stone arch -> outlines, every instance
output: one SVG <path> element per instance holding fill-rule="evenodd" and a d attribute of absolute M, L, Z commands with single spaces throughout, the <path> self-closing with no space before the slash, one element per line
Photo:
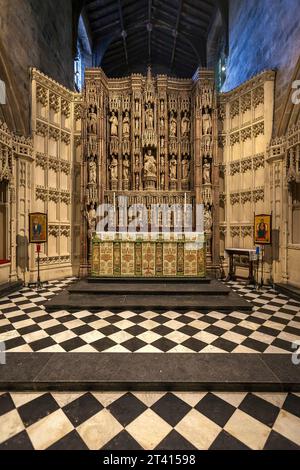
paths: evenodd
<path fill-rule="evenodd" d="M 292 99 L 292 95 L 295 91 L 292 87 L 293 82 L 300 79 L 300 56 L 294 70 L 294 73 L 288 85 L 287 91 L 281 107 L 277 111 L 279 115 L 277 122 L 278 123 L 275 128 L 275 132 L 276 136 L 280 136 L 285 135 L 290 127 L 294 125 L 299 121 L 300 117 L 300 105 L 293 104 Z"/>
<path fill-rule="evenodd" d="M 18 90 L 15 77 L 10 68 L 9 62 L 3 49 L 3 48 L 0 42 L 0 71 L 1 73 L 0 78 L 5 82 L 6 88 L 6 104 L 0 106 L 0 119 L 4 121 L 7 125 L 10 130 L 19 134 L 26 135 L 28 130 L 28 126 L 26 124 L 26 117 L 23 109 L 21 108 L 20 103 L 22 102 Z"/>

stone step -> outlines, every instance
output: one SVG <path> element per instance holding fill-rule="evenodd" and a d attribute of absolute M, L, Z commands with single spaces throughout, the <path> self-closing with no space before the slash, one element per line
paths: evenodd
<path fill-rule="evenodd" d="M 122 280 L 118 280 L 107 282 L 90 283 L 84 280 L 83 280 L 66 289 L 72 294 L 101 295 L 119 294 L 120 295 L 135 294 L 140 296 L 145 294 L 166 295 L 181 294 L 179 295 L 185 296 L 193 294 L 197 296 L 202 295 L 228 295 L 231 291 L 228 287 L 215 281 L 210 282 L 209 284 L 201 283 L 186 282 L 182 283 L 178 281 L 170 283 L 158 280 L 144 283 L 133 280 L 124 282 Z"/>
<path fill-rule="evenodd" d="M 196 391 L 267 392 L 300 392 L 300 367 L 294 367 L 289 354 L 247 354 L 239 353 L 233 354 L 217 353 L 50 353 L 6 353 L 6 364 L 1 366 L 0 385 L 0 391 L 10 392 L 15 391 L 88 391 Z"/>
<path fill-rule="evenodd" d="M 294 299 L 295 300 L 299 302 L 300 302 L 300 288 L 298 288 L 289 284 L 277 283 L 275 285 L 275 289 L 282 294 Z"/>
<path fill-rule="evenodd" d="M 16 282 L 11 282 L 0 284 L 0 298 L 3 297 L 5 297 L 23 288 L 23 282 L 21 281 L 14 281 Z"/>
<path fill-rule="evenodd" d="M 67 291 L 63 291 L 44 304 L 47 312 L 51 312 L 61 310 L 66 310 L 72 312 L 82 310 L 88 310 L 92 312 L 96 312 L 106 310 L 117 312 L 128 310 L 136 312 L 141 312 L 150 310 L 159 312 L 172 310 L 180 312 L 195 311 L 205 312 L 214 311 L 226 312 L 234 310 L 252 312 L 252 304 L 246 301 L 235 293 L 231 292 L 227 295 L 218 295 L 200 296 L 192 294 L 188 295 L 173 294 L 164 296 L 156 294 L 145 294 L 141 295 L 135 294 L 119 294 L 103 295 L 105 294 L 89 295 L 82 293 L 71 294 Z"/>
<path fill-rule="evenodd" d="M 133 282 L 141 284 L 157 283 L 159 284 L 163 283 L 167 284 L 178 283 L 184 284 L 188 283 L 199 284 L 210 284 L 213 280 L 209 278 L 195 277 L 187 277 L 189 276 L 181 277 L 160 277 L 162 278 L 156 277 L 123 277 L 89 277 L 85 280 L 89 283 L 113 283 L 118 282 L 127 283 L 131 283 Z"/>

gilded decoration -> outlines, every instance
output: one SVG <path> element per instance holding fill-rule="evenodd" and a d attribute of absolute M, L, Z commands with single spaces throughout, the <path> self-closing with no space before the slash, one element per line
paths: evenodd
<path fill-rule="evenodd" d="M 134 205 L 144 205 L 143 212 L 136 220 L 159 231 L 168 223 L 171 231 L 183 220 L 190 221 L 192 231 L 196 229 L 195 218 L 196 204 L 205 203 L 207 238 L 207 260 L 212 263 L 213 243 L 217 244 L 218 236 L 213 237 L 214 229 L 218 235 L 220 230 L 212 224 L 212 214 L 214 206 L 219 204 L 219 196 L 211 189 L 220 183 L 214 170 L 218 137 L 216 97 L 213 72 L 200 69 L 196 80 L 180 79 L 153 75 L 150 66 L 145 76 L 137 74 L 119 79 L 109 79 L 101 69 L 89 69 L 86 74 L 86 83 L 83 97 L 82 148 L 83 173 L 81 177 L 84 189 L 81 196 L 82 209 L 86 219 L 86 226 L 83 231 L 85 261 L 89 263 L 93 255 L 93 237 L 95 233 L 97 207 L 103 203 L 111 205 L 112 211 L 107 218 L 118 228 L 120 223 L 130 223 L 128 213 Z M 143 276 L 178 275 L 185 275 L 190 270 L 197 274 L 197 269 L 203 273 L 206 266 L 200 266 L 202 258 L 195 255 L 191 268 L 185 260 L 193 256 L 179 244 L 179 256 L 173 242 L 168 246 L 149 243 L 137 243 L 133 252 L 132 247 L 114 244 L 113 251 L 113 272 L 117 275 L 139 273 Z M 168 206 L 169 214 L 165 218 L 155 212 L 154 205 Z M 174 204 L 181 206 L 183 214 L 179 216 L 172 213 Z M 126 200 L 125 207 L 121 200 Z"/>

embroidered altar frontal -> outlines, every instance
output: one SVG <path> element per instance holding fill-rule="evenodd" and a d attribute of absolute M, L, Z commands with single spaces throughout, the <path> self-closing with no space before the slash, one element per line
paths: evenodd
<path fill-rule="evenodd" d="M 180 238 L 171 235 L 167 238 L 147 236 L 132 238 L 128 235 L 124 237 L 118 236 L 111 237 L 108 235 L 101 238 L 96 237 L 93 239 L 92 252 L 92 270 L 91 275 L 94 277 L 206 277 L 206 255 L 204 235 L 196 235 L 184 236 Z"/>

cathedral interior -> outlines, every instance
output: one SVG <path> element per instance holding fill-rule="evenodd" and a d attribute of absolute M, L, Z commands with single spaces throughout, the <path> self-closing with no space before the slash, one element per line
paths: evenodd
<path fill-rule="evenodd" d="M 190 450 L 224 449 L 283 450 L 300 449 L 300 113 L 299 0 L 65 0 L 58 3 L 54 0 L 0 0 L 0 450 Z"/>

